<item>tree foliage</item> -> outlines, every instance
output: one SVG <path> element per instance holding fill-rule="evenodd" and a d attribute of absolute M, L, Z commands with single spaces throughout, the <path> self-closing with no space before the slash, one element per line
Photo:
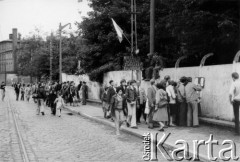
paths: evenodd
<path fill-rule="evenodd" d="M 182 56 L 187 56 L 189 57 L 181 62 L 181 66 L 198 66 L 202 57 L 206 54 L 212 52 L 216 55 L 207 60 L 207 64 L 218 64 L 231 63 L 233 58 L 239 47 L 239 9 L 237 0 L 228 1 L 214 0 L 166 0 L 156 1 L 155 12 L 155 55 L 150 58 L 149 51 L 150 11 L 150 0 L 137 0 L 137 25 L 139 56 L 144 65 L 145 69 L 150 68 L 154 70 L 156 62 L 160 62 L 167 67 L 173 67 L 177 59 Z M 119 42 L 111 20 L 112 17 L 123 30 L 126 37 L 130 39 L 131 33 L 131 8 L 129 0 L 89 0 L 92 11 L 88 13 L 88 17 L 84 17 L 82 22 L 77 22 L 78 30 L 78 37 L 71 34 L 69 38 L 63 38 L 62 44 L 63 64 L 63 72 L 70 74 L 80 74 L 85 73 L 89 74 L 92 80 L 101 81 L 105 72 L 112 70 L 118 70 L 122 69 L 123 63 L 123 56 L 130 56 L 130 46 L 127 40 L 124 38 L 121 44 Z M 38 77 L 49 76 L 49 39 L 44 41 L 41 37 L 34 35 L 24 40 L 22 51 L 19 57 L 19 68 L 21 74 L 37 76 Z M 53 69 L 54 79 L 58 79 L 59 63 L 59 38 L 54 35 L 53 42 Z M 78 60 L 81 60 L 81 70 L 77 71 Z"/>
<path fill-rule="evenodd" d="M 239 16 L 238 1 L 200 0 L 163 0 L 161 1 L 156 1 L 155 22 L 155 51 L 163 60 L 166 67 L 172 67 L 180 56 L 186 55 L 190 56 L 181 63 L 182 66 L 198 66 L 202 57 L 206 54 L 212 52 L 216 55 L 207 61 L 208 64 L 216 64 L 231 63 L 234 56 L 237 51 L 238 47 L 239 34 L 238 29 Z M 122 29 L 129 39 L 131 31 L 130 12 L 130 0 L 90 0 L 93 11 L 89 12 L 89 17 L 85 17 L 81 23 L 78 23 L 81 37 L 87 40 L 87 44 L 79 53 L 83 67 L 88 74 L 94 71 L 94 74 L 102 73 L 101 67 L 109 63 L 115 64 L 113 70 L 118 70 L 122 65 L 122 58 L 126 55 L 130 55 L 129 43 L 125 40 L 120 44 L 118 40 L 111 21 L 112 17 Z M 144 64 L 145 68 L 150 66 L 148 58 L 149 48 L 150 0 L 137 0 L 137 21 L 138 43 L 140 51 L 139 55 Z"/>
<path fill-rule="evenodd" d="M 45 41 L 41 36 L 31 35 L 21 41 L 20 53 L 18 57 L 18 64 L 19 74 L 24 75 L 28 75 L 33 77 L 37 77 L 39 79 L 43 78 L 48 79 L 50 74 L 50 38 L 52 41 L 52 47 L 51 45 L 52 53 L 52 71 L 54 80 L 59 80 L 59 38 L 55 35 L 52 37 L 49 36 Z M 80 45 L 78 45 L 79 42 L 78 37 L 74 36 L 71 34 L 69 38 L 65 37 L 62 38 L 62 69 L 64 73 L 71 74 L 75 74 L 77 67 L 78 60 L 77 55 Z"/>

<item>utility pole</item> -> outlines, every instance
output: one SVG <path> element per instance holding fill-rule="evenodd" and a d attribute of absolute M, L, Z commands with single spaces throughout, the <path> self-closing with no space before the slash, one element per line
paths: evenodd
<path fill-rule="evenodd" d="M 50 80 L 52 83 L 52 61 L 53 57 L 52 50 L 52 44 L 53 34 L 51 31 L 50 44 Z"/>
<path fill-rule="evenodd" d="M 63 36 L 61 34 L 63 29 L 67 26 L 69 25 L 70 30 L 71 28 L 71 24 L 69 23 L 65 25 L 62 26 L 60 22 L 59 29 L 59 34 L 60 38 L 58 39 L 60 39 L 59 46 L 59 82 L 62 83 L 62 40 L 61 36 Z"/>
<path fill-rule="evenodd" d="M 134 45 L 133 46 L 134 42 L 133 31 L 134 33 L 133 29 L 134 23 L 133 25 L 134 21 L 133 18 L 134 14 L 133 16 L 134 8 L 134 4 L 133 0 L 131 0 L 131 54 L 133 57 L 133 47 Z"/>
<path fill-rule="evenodd" d="M 155 0 L 151 0 L 150 3 L 150 54 L 154 54 L 154 50 L 155 46 L 154 47 L 155 41 L 154 42 L 155 28 Z"/>
<path fill-rule="evenodd" d="M 32 83 L 32 66 L 33 58 L 31 57 L 33 57 L 32 53 L 32 49 L 30 49 L 30 83 Z"/>
<path fill-rule="evenodd" d="M 239 50 L 240 48 L 240 19 L 239 20 L 239 30 L 238 28 L 239 32 L 238 31 L 239 34 Z M 238 1 L 238 12 L 240 18 L 240 16 L 240 1 Z"/>
<path fill-rule="evenodd" d="M 134 18 L 135 30 L 134 28 L 135 32 L 134 31 L 135 34 L 135 53 L 138 49 L 137 44 L 137 17 L 136 4 L 136 0 L 134 0 Z"/>

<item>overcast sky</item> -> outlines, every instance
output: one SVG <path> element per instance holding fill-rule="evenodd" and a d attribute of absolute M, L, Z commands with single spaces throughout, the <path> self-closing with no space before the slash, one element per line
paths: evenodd
<path fill-rule="evenodd" d="M 8 39 L 9 34 L 12 32 L 12 28 L 18 28 L 18 32 L 20 32 L 24 38 L 31 32 L 33 32 L 36 27 L 40 29 L 43 33 L 48 34 L 52 31 L 57 31 L 60 21 L 64 25 L 68 23 L 72 23 L 72 30 L 67 29 L 65 30 L 70 32 L 77 29 L 73 22 L 79 21 L 78 22 L 82 21 L 81 17 L 87 15 L 87 12 L 91 10 L 87 3 L 90 3 L 86 0 L 82 0 L 84 1 L 78 4 L 78 0 L 0 0 L 0 41 L 3 40 Z M 79 13 L 80 10 L 81 16 Z"/>

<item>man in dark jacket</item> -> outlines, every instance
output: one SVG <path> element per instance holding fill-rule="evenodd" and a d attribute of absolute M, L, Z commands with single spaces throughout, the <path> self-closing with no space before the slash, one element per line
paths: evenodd
<path fill-rule="evenodd" d="M 44 102 L 46 98 L 46 96 L 44 88 L 42 84 L 42 82 L 39 86 L 38 90 L 37 91 L 37 96 L 38 104 L 37 115 L 39 115 L 41 111 L 42 115 L 45 115 L 44 110 Z"/>
<path fill-rule="evenodd" d="M 120 88 L 122 90 L 123 96 L 123 111 L 125 116 L 127 116 L 128 112 L 127 111 L 127 104 L 125 94 L 126 96 L 127 83 L 125 79 L 122 79 L 120 83 L 119 89 Z"/>
<path fill-rule="evenodd" d="M 15 90 L 16 96 L 16 100 L 17 102 L 19 98 L 20 88 L 20 84 L 16 84 L 14 88 Z"/>
<path fill-rule="evenodd" d="M 107 97 L 107 102 L 110 106 L 111 105 L 111 101 L 112 97 L 116 94 L 116 88 L 114 86 L 114 81 L 112 80 L 109 81 L 110 87 L 108 88 Z M 110 109 L 111 113 L 112 118 L 114 115 L 114 111 L 111 109 L 113 108 Z"/>
<path fill-rule="evenodd" d="M 136 102 L 138 97 L 137 94 L 136 87 L 135 89 L 134 84 L 136 83 L 133 79 L 130 83 L 130 84 L 126 91 L 126 96 L 128 112 L 127 123 L 128 128 L 130 126 L 132 127 L 130 128 L 135 128 L 135 129 L 137 128 L 136 119 Z"/>

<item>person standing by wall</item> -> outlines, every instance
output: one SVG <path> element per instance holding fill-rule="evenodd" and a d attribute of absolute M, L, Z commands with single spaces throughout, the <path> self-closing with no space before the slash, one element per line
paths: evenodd
<path fill-rule="evenodd" d="M 145 90 L 141 87 L 141 81 L 137 81 L 137 93 L 138 97 L 137 102 L 139 103 L 136 105 L 140 105 L 137 108 L 137 123 L 141 123 L 141 121 L 140 121 L 142 114 L 145 122 L 146 122 L 146 114 L 144 113 L 146 104 L 147 97 L 146 96 Z"/>
<path fill-rule="evenodd" d="M 230 88 L 229 97 L 230 102 L 233 106 L 234 117 L 235 123 L 235 133 L 236 135 L 240 135 L 239 126 L 239 114 L 240 98 L 240 85 L 239 74 L 237 72 L 233 72 L 235 73 L 232 73 L 232 76 L 233 82 Z"/>
<path fill-rule="evenodd" d="M 155 80 L 151 79 L 153 80 L 150 80 L 150 82 L 151 86 L 150 86 L 147 91 L 147 95 L 150 111 L 148 116 L 149 118 L 148 128 L 153 129 L 153 123 L 152 119 L 154 110 L 155 108 L 156 92 L 156 88 L 154 84 L 155 84 Z"/>
<path fill-rule="evenodd" d="M 193 84 L 195 83 L 189 82 L 188 82 L 185 87 L 186 97 L 186 101 L 188 106 L 187 111 L 187 126 L 199 127 L 198 110 L 198 100 L 199 96 L 197 92 L 197 91 L 201 91 L 202 88 L 200 86 Z M 189 79 L 188 81 L 190 81 Z"/>
<path fill-rule="evenodd" d="M 133 79 L 130 83 L 130 84 L 126 91 L 126 97 L 128 110 L 127 125 L 129 127 L 137 129 L 136 118 L 136 108 L 137 96 L 138 98 L 137 94 L 136 89 L 134 86 L 135 82 L 136 83 Z"/>
<path fill-rule="evenodd" d="M 4 101 L 5 95 L 5 90 L 6 92 L 5 86 L 6 88 L 5 82 L 2 82 L 0 88 L 1 93 L 1 97 L 2 101 Z"/>
<path fill-rule="evenodd" d="M 155 86 L 157 87 L 156 95 L 156 99 L 155 110 L 153 114 L 153 121 L 159 122 L 160 127 L 159 131 L 164 131 L 164 126 L 165 128 L 164 122 L 165 124 L 168 120 L 168 113 L 167 108 L 168 104 L 167 93 L 164 89 L 165 89 L 165 85 L 161 83 L 159 83 Z"/>
<path fill-rule="evenodd" d="M 87 86 L 85 81 L 83 81 L 82 90 L 82 105 L 86 105 L 86 101 L 88 98 L 88 86 Z"/>
<path fill-rule="evenodd" d="M 176 94 L 174 88 L 174 81 L 169 81 L 169 85 L 166 87 L 166 91 L 169 97 L 169 102 L 170 114 L 169 112 L 170 116 L 170 124 L 168 125 L 173 126 L 177 126 L 172 122 L 175 121 L 176 121 L 177 108 L 176 105 Z"/>
<path fill-rule="evenodd" d="M 82 81 L 80 81 L 77 87 L 77 97 L 80 102 L 80 93 L 79 93 L 82 86 Z"/>
<path fill-rule="evenodd" d="M 177 98 L 179 105 L 178 104 L 179 108 L 179 115 L 178 120 L 179 118 L 178 124 L 179 122 L 179 126 L 186 126 L 187 118 L 187 108 L 186 99 L 185 86 L 187 83 L 187 81 L 186 77 L 181 77 L 180 80 L 180 82 L 177 88 Z"/>

